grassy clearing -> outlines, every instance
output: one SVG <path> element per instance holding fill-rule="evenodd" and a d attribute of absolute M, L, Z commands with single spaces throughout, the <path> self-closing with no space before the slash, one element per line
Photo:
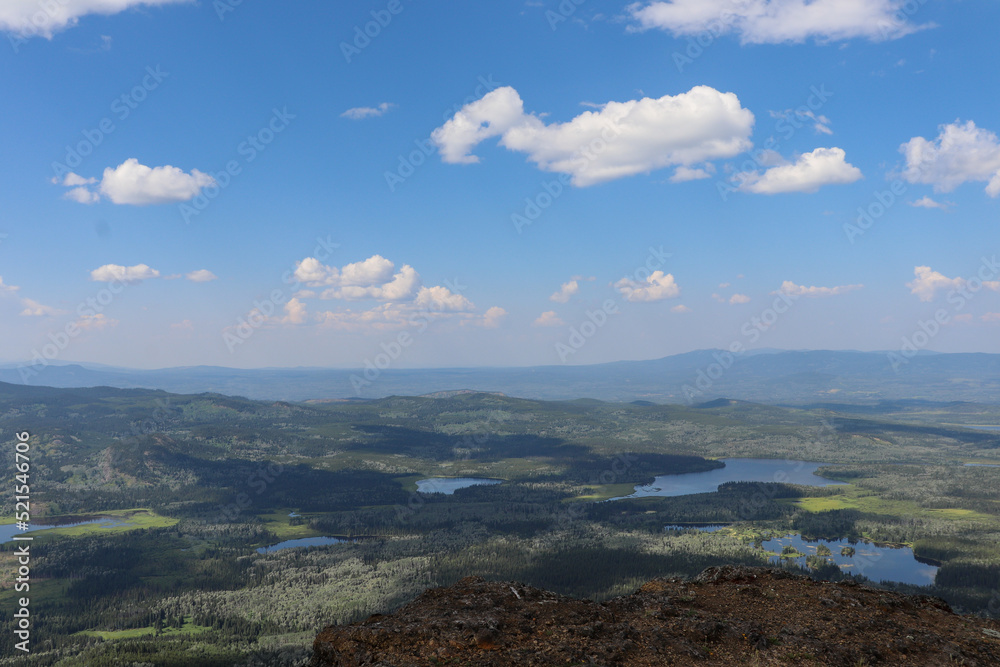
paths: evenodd
<path fill-rule="evenodd" d="M 792 559 L 792 560 L 808 556 L 808 554 L 799 551 L 793 548 L 787 552 L 783 550 L 779 552 L 774 551 L 766 553 L 773 555 L 775 555 L 782 559 Z"/>
<path fill-rule="evenodd" d="M 155 627 L 149 626 L 147 627 L 116 631 L 86 630 L 74 634 L 78 636 L 86 636 L 99 637 L 105 641 L 128 639 L 156 635 Z M 194 625 L 190 617 L 185 617 L 183 628 L 167 627 L 161 629 L 159 635 L 165 637 L 181 635 L 195 635 L 210 631 L 210 627 Z"/>
<path fill-rule="evenodd" d="M 419 474 L 415 475 L 412 475 L 396 478 L 396 481 L 400 483 L 404 491 L 411 492 L 417 492 L 418 488 L 417 485 L 417 481 L 424 479 L 428 476 L 426 475 Z"/>
<path fill-rule="evenodd" d="M 586 502 L 601 501 L 630 495 L 634 492 L 636 484 L 630 483 L 613 484 L 594 486 L 588 486 L 586 489 L 592 492 L 569 499 L 569 502 L 588 501 Z"/>
<path fill-rule="evenodd" d="M 745 543 L 751 543 L 783 537 L 794 531 L 788 530 L 777 530 L 765 529 L 749 524 L 734 524 L 718 529 L 717 534 L 731 536 Z"/>
<path fill-rule="evenodd" d="M 312 529 L 306 524 L 296 525 L 289 525 L 290 518 L 288 514 L 293 510 L 287 508 L 264 514 L 257 514 L 258 518 L 263 522 L 265 528 L 276 535 L 282 541 L 323 535 L 324 534 Z M 301 515 L 307 519 L 319 514 Z"/>
<path fill-rule="evenodd" d="M 920 517 L 981 522 L 990 525 L 997 525 L 997 518 L 989 515 L 971 510 L 956 508 L 925 508 L 912 501 L 902 500 L 890 500 L 881 498 L 875 493 L 850 484 L 839 488 L 843 491 L 836 495 L 817 497 L 807 497 L 785 501 L 810 512 L 820 512 L 844 509 L 855 509 L 868 513 L 902 517 Z"/>
<path fill-rule="evenodd" d="M 98 533 L 120 533 L 140 529 L 171 527 L 177 523 L 178 519 L 162 516 L 148 509 L 132 509 L 128 510 L 115 510 L 78 516 L 80 521 L 85 521 L 94 518 L 109 518 L 122 522 L 122 525 L 109 527 L 99 524 L 92 524 L 73 526 L 45 528 L 37 528 L 24 534 L 35 538 L 35 543 L 42 543 L 55 539 L 69 537 L 78 537 Z M 73 519 L 75 515 L 63 515 L 60 519 Z"/>

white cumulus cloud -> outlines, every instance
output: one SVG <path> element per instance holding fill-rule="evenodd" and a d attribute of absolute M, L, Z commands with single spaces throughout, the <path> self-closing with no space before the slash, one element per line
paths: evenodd
<path fill-rule="evenodd" d="M 96 203 L 100 200 L 100 196 L 97 193 L 90 190 L 85 187 L 75 187 L 63 194 L 63 198 L 83 204 L 92 204 Z"/>
<path fill-rule="evenodd" d="M 481 142 L 492 137 L 500 137 L 500 145 L 514 151 L 522 152 L 542 170 L 570 175 L 574 186 L 583 187 L 667 167 L 688 167 L 716 159 L 732 157 L 749 149 L 754 117 L 733 93 L 724 93 L 707 86 L 696 86 L 686 93 L 604 104 L 598 111 L 587 111 L 564 123 L 545 123 L 539 115 L 524 113 L 523 102 L 514 87 L 502 87 L 465 106 L 431 135 L 446 163 L 468 164 L 480 161 L 471 151 Z M 682 180 L 692 172 L 680 172 Z"/>
<path fill-rule="evenodd" d="M 202 269 L 190 272 L 185 275 L 186 279 L 193 282 L 209 282 L 217 279 L 217 275 L 206 269 Z"/>
<path fill-rule="evenodd" d="M 464 295 L 452 293 L 448 288 L 440 286 L 421 287 L 413 303 L 420 308 L 438 312 L 462 312 L 471 311 L 476 307 Z"/>
<path fill-rule="evenodd" d="M 555 311 L 545 311 L 533 322 L 533 326 L 540 327 L 551 327 L 564 326 L 565 322 L 560 318 L 558 316 Z"/>
<path fill-rule="evenodd" d="M 735 177 L 740 182 L 739 189 L 748 192 L 763 194 L 773 194 L 793 192 L 802 192 L 811 193 L 826 185 L 852 183 L 864 177 L 859 169 L 846 162 L 844 150 L 836 147 L 831 148 L 817 148 L 811 152 L 800 155 L 795 162 L 772 167 L 762 172 L 742 172 Z"/>
<path fill-rule="evenodd" d="M 363 261 L 349 264 L 339 268 L 325 265 L 315 258 L 309 257 L 299 262 L 294 273 L 296 279 L 310 287 L 328 287 L 321 294 L 322 299 L 337 299 L 358 300 L 371 299 L 387 301 L 408 301 L 414 297 L 421 285 L 420 276 L 412 266 L 404 265 L 397 273 L 393 262 L 379 255 L 375 255 Z"/>
<path fill-rule="evenodd" d="M 292 297 L 285 305 L 284 310 L 286 314 L 282 320 L 282 322 L 296 325 L 305 323 L 308 318 L 307 308 L 305 304 L 297 298 Z"/>
<path fill-rule="evenodd" d="M 286 307 L 286 316 L 270 318 L 271 324 L 300 324 L 309 321 L 338 330 L 357 332 L 402 329 L 421 325 L 431 321 L 453 320 L 463 327 L 498 328 L 508 313 L 497 305 L 478 314 L 475 304 L 453 285 L 422 286 L 420 275 L 411 265 L 404 265 L 397 271 L 394 262 L 380 255 L 374 255 L 365 260 L 338 267 L 325 265 L 316 258 L 308 257 L 297 263 L 293 276 L 309 288 L 296 291 L 293 304 Z M 343 308 L 317 312 L 313 315 L 307 315 L 305 300 L 316 298 L 327 300 L 358 301 L 369 300 L 385 302 L 367 310 Z"/>
<path fill-rule="evenodd" d="M 387 301 L 404 301 L 412 298 L 420 287 L 420 276 L 410 265 L 404 265 L 389 281 L 381 284 L 370 284 L 364 285 L 348 284 L 338 288 L 332 288 L 323 292 L 321 297 L 325 299 L 335 298 L 353 300 L 373 299 Z"/>
<path fill-rule="evenodd" d="M 189 201 L 201 193 L 202 189 L 217 184 L 212 177 L 196 169 L 189 173 L 170 165 L 154 167 L 149 167 L 140 163 L 134 158 L 130 158 L 115 168 L 106 168 L 100 182 L 93 178 L 87 179 L 73 173 L 68 174 L 61 185 L 73 187 L 63 197 L 85 204 L 97 203 L 102 196 L 119 205 L 134 205 L 138 206 Z"/>
<path fill-rule="evenodd" d="M 749 296 L 741 293 L 736 293 L 731 296 L 728 302 L 731 305 L 743 304 L 747 303 L 751 300 Z"/>
<path fill-rule="evenodd" d="M 927 266 L 919 266 L 914 268 L 915 279 L 905 285 L 922 301 L 932 301 L 939 290 L 950 290 L 962 288 L 965 281 L 961 278 L 949 278 Z"/>
<path fill-rule="evenodd" d="M 116 204 L 141 205 L 172 203 L 189 201 L 199 194 L 203 188 L 216 184 L 212 177 L 195 169 L 188 174 L 179 168 L 168 165 L 153 168 L 140 164 L 136 158 L 130 158 L 116 168 L 106 168 L 100 186 L 100 193 Z"/>
<path fill-rule="evenodd" d="M 442 126 L 433 131 L 432 140 L 440 148 L 442 159 L 448 163 L 470 164 L 479 162 L 479 158 L 470 153 L 473 148 L 486 139 L 502 135 L 516 125 L 527 122 L 534 117 L 524 114 L 523 103 L 515 88 L 504 86 L 490 92 L 480 99 L 464 106 L 449 120 Z M 541 123 L 536 117 L 534 122 Z"/>
<path fill-rule="evenodd" d="M 991 198 L 1000 195 L 1000 141 L 994 132 L 978 127 L 971 120 L 963 124 L 959 121 L 940 126 L 938 135 L 933 141 L 917 136 L 900 146 L 900 152 L 904 155 L 905 166 L 901 176 L 910 183 L 932 184 L 936 192 L 950 192 L 965 182 L 987 182 L 986 191 Z"/>
<path fill-rule="evenodd" d="M 825 42 L 862 38 L 874 41 L 896 39 L 928 27 L 933 24 L 914 24 L 904 10 L 905 0 L 668 0 L 633 3 L 626 10 L 637 23 L 634 30 L 661 29 L 678 36 L 698 35 L 705 32 L 712 35 L 735 34 L 743 44 L 770 44 L 802 42 L 808 39 Z"/>
<path fill-rule="evenodd" d="M 108 282 L 117 281 L 132 284 L 138 283 L 146 280 L 160 277 L 160 272 L 144 264 L 140 264 L 129 267 L 119 265 L 109 264 L 100 267 L 91 272 L 91 280 L 101 282 Z"/>
<path fill-rule="evenodd" d="M 977 279 L 967 280 L 961 277 L 949 278 L 941 273 L 933 270 L 928 266 L 916 266 L 914 270 L 915 279 L 905 285 L 922 301 L 928 302 L 933 300 L 939 291 L 961 290 L 969 286 L 974 290 L 981 289 L 978 283 L 981 282 L 982 287 L 993 291 L 1000 292 L 1000 281 L 990 281 Z"/>
<path fill-rule="evenodd" d="M 629 278 L 623 278 L 613 285 L 629 302 L 653 302 L 676 297 L 680 295 L 680 288 L 676 283 L 673 275 L 658 271 L 653 272 L 643 283 L 638 283 Z"/>
<path fill-rule="evenodd" d="M 572 280 L 562 284 L 559 290 L 551 295 L 549 299 L 554 302 L 559 303 L 567 303 L 571 297 L 579 292 L 579 284 L 577 280 Z"/>
<path fill-rule="evenodd" d="M 41 36 L 49 39 L 57 32 L 76 25 L 81 17 L 92 14 L 111 15 L 133 8 L 158 6 L 188 2 L 193 0 L 51 0 L 47 2 L 36 0 L 3 0 L 0 4 L 0 29 L 22 37 Z"/>
<path fill-rule="evenodd" d="M 365 287 L 385 283 L 392 277 L 394 270 L 394 263 L 379 255 L 375 255 L 363 261 L 346 265 L 340 271 L 340 285 L 345 286 L 360 286 Z"/>
<path fill-rule="evenodd" d="M 493 306 L 488 309 L 478 323 L 481 327 L 489 329 L 494 329 L 499 327 L 508 314 L 506 310 L 497 306 Z"/>
<path fill-rule="evenodd" d="M 300 282 L 316 287 L 335 284 L 339 277 L 339 269 L 335 267 L 324 266 L 318 259 L 311 257 L 307 257 L 297 264 L 296 270 L 293 276 Z"/>

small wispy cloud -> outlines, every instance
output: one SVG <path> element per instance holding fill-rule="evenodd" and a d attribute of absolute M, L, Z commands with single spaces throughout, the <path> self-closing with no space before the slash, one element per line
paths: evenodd
<path fill-rule="evenodd" d="M 830 127 L 831 123 L 830 119 L 824 115 L 818 114 L 811 110 L 803 108 L 798 109 L 790 109 L 778 112 L 774 110 L 770 112 L 771 117 L 792 125 L 793 127 L 797 128 L 807 124 L 812 124 L 814 131 L 820 134 L 832 135 L 833 133 Z"/>
<path fill-rule="evenodd" d="M 380 117 L 397 106 L 391 103 L 384 102 L 375 107 L 357 107 L 348 109 L 341 114 L 341 117 L 354 120 L 358 120 L 373 117 Z"/>
<path fill-rule="evenodd" d="M 32 299 L 26 298 L 21 301 L 24 308 L 20 313 L 21 316 L 28 317 L 49 317 L 59 315 L 65 312 L 42 304 Z"/>
<path fill-rule="evenodd" d="M 928 196 L 925 196 L 915 201 L 910 202 L 910 206 L 932 209 L 947 210 L 955 204 L 952 202 L 938 202 Z"/>
<path fill-rule="evenodd" d="M 783 281 L 780 291 L 772 292 L 772 294 L 784 293 L 790 296 L 815 298 L 822 297 L 835 296 L 864 288 L 862 284 L 843 285 L 831 287 L 798 285 L 791 281 Z"/>

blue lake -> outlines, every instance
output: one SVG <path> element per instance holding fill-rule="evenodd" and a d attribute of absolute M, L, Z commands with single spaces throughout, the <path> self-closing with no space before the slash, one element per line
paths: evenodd
<path fill-rule="evenodd" d="M 800 535 L 789 535 L 784 537 L 763 542 L 762 547 L 767 551 L 771 551 L 779 554 L 786 545 L 791 545 L 798 551 L 808 555 L 815 555 L 818 545 L 826 545 L 833 553 L 826 559 L 836 563 L 844 573 L 862 575 L 873 581 L 891 581 L 917 585 L 932 585 L 939 568 L 916 560 L 910 547 L 880 547 L 868 542 L 859 542 L 852 544 L 845 540 L 835 541 L 822 540 L 814 541 L 804 541 Z M 840 555 L 843 547 L 852 547 L 856 550 L 853 556 Z M 806 567 L 806 556 L 793 559 L 784 559 Z M 781 559 L 775 555 L 771 560 L 776 563 Z"/>
<path fill-rule="evenodd" d="M 418 492 L 426 494 L 435 493 L 439 493 L 450 495 L 459 489 L 477 485 L 489 485 L 500 484 L 504 480 L 481 478 L 428 478 L 416 482 Z"/>
<path fill-rule="evenodd" d="M 817 548 L 821 545 L 828 547 L 832 553 L 825 559 L 836 564 L 844 573 L 864 576 L 875 582 L 888 581 L 919 585 L 932 585 L 939 567 L 917 561 L 910 547 L 879 546 L 863 540 L 853 544 L 846 540 L 831 541 L 827 540 L 806 541 L 799 534 L 791 534 L 783 537 L 761 542 L 761 549 L 776 554 L 770 558 L 771 563 L 778 564 L 783 560 L 806 568 L 806 556 L 817 555 Z M 694 529 L 706 532 L 715 532 L 727 526 L 721 525 L 667 525 L 666 530 Z M 790 545 L 805 556 L 781 559 L 779 555 L 785 546 Z M 854 550 L 853 556 L 843 555 L 841 549 L 851 546 Z"/>
<path fill-rule="evenodd" d="M 643 486 L 636 486 L 634 493 L 622 498 L 638 498 L 654 496 L 670 497 L 717 491 L 720 485 L 729 482 L 743 481 L 750 482 L 773 482 L 814 486 L 838 485 L 843 483 L 818 476 L 814 473 L 819 467 L 830 464 L 814 462 L 774 459 L 729 458 L 721 459 L 725 467 L 709 471 L 701 472 L 657 476 L 651 484 Z"/>
<path fill-rule="evenodd" d="M 270 546 L 258 548 L 256 553 L 263 554 L 290 548 L 324 546 L 352 542 L 352 540 L 333 537 L 311 537 L 284 541 Z"/>
<path fill-rule="evenodd" d="M 109 518 L 99 518 L 93 520 L 55 525 L 32 523 L 30 526 L 31 530 L 26 532 L 19 530 L 15 524 L 8 524 L 0 525 L 0 543 L 5 543 L 13 541 L 13 537 L 17 535 L 36 536 L 41 532 L 49 529 L 71 527 L 85 525 L 96 525 L 102 529 L 113 528 L 128 525 L 128 523 L 120 520 Z"/>
<path fill-rule="evenodd" d="M 16 524 L 6 524 L 4 525 L 0 525 L 0 543 L 4 543 L 12 541 L 13 537 L 16 535 L 21 535 L 26 533 L 17 529 Z"/>
<path fill-rule="evenodd" d="M 964 466 L 969 467 L 1000 467 L 1000 464 L 995 464 L 975 463 L 965 463 Z"/>

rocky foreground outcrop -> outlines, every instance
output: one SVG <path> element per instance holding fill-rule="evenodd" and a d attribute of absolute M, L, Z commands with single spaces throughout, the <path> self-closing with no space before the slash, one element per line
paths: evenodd
<path fill-rule="evenodd" d="M 777 569 L 726 566 L 707 570 L 692 580 L 653 580 L 632 594 L 600 603 L 575 599 L 511 582 L 491 582 L 469 577 L 449 587 L 429 590 L 391 615 L 376 615 L 354 625 L 326 627 L 315 639 L 312 667 L 404 667 L 434 665 L 500 666 L 591 665 L 661 666 L 666 665 L 828 665 L 848 667 L 883 665 L 922 667 L 963 665 L 967 667 L 1000 666 L 1000 623 L 955 614 L 938 598 L 905 596 L 848 582 L 818 582 Z"/>

